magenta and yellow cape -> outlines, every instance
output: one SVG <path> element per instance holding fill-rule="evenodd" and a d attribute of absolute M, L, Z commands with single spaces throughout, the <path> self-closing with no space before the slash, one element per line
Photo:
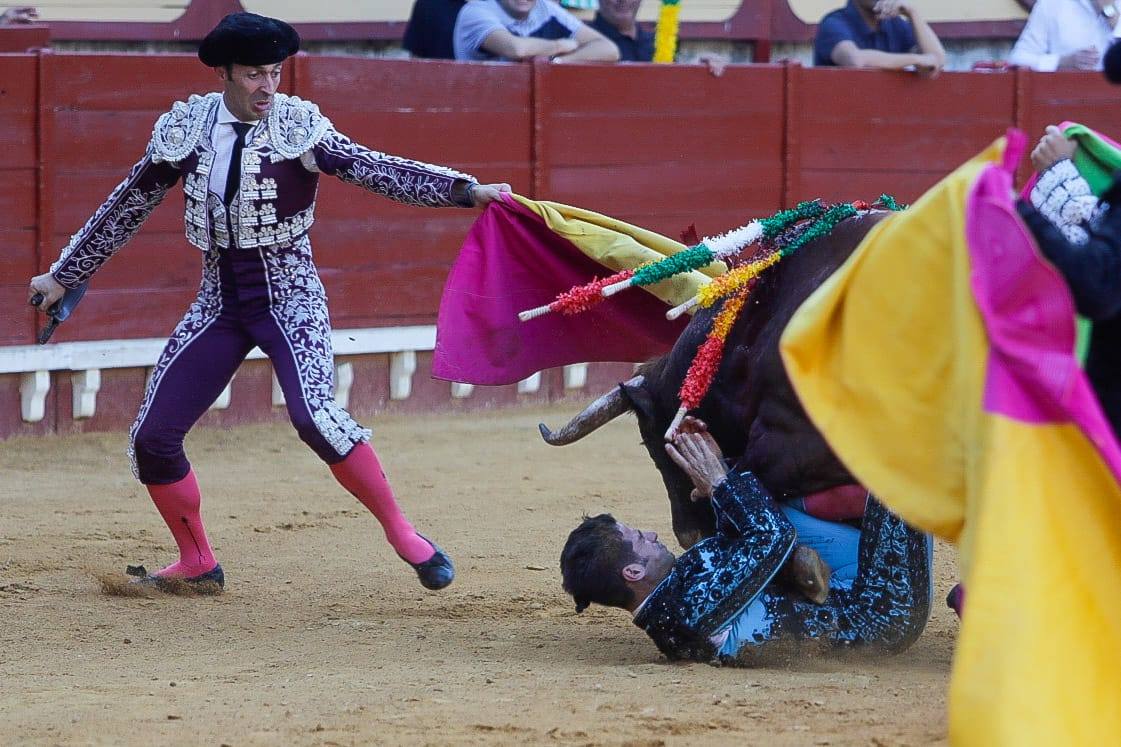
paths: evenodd
<path fill-rule="evenodd" d="M 1121 451 L 1074 356 L 1074 306 L 1063 279 L 1041 256 L 1014 209 L 1011 173 L 1023 150 L 1023 135 L 1015 131 L 951 174 L 906 211 L 879 223 L 845 265 L 801 307 L 782 337 L 782 356 L 806 411 L 853 474 L 910 523 L 958 544 L 967 595 L 950 692 L 950 737 L 955 745 L 1100 745 L 1121 743 Z"/>

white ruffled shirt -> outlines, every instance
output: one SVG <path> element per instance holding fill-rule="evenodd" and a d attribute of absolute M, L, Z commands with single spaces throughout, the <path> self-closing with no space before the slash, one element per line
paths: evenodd
<path fill-rule="evenodd" d="M 241 122 L 227 107 L 223 98 L 220 103 L 215 125 L 211 133 L 211 145 L 215 154 L 209 177 L 208 186 L 209 191 L 220 198 L 224 197 L 230 160 L 236 139 L 236 133 L 231 123 Z M 261 120 L 253 122 L 246 122 L 246 124 L 257 125 Z M 246 136 L 246 142 L 253 134 L 251 130 Z"/>

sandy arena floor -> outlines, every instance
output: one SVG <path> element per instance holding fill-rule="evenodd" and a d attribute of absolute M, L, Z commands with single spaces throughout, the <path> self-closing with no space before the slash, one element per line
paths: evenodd
<path fill-rule="evenodd" d="M 945 695 L 957 623 L 941 601 L 953 578 L 953 555 L 939 547 L 934 615 L 925 635 L 900 657 L 856 664 L 811 657 L 784 668 L 740 669 L 668 664 L 623 611 L 595 609 L 578 616 L 560 587 L 557 560 L 563 540 L 583 512 L 611 511 L 626 521 L 657 530 L 673 548 L 665 492 L 629 418 L 565 450 L 547 447 L 535 433 L 539 419 L 558 425 L 578 404 L 561 409 L 434 417 L 387 416 L 375 421 L 375 443 L 410 517 L 453 555 L 460 575 L 448 591 L 427 593 L 385 543 L 372 517 L 341 489 L 287 426 L 197 431 L 187 441 L 205 496 L 204 517 L 228 577 L 227 593 L 217 598 L 121 598 L 101 594 L 95 576 L 141 561 L 151 569 L 174 559 L 169 535 L 140 485 L 129 475 L 123 433 L 0 442 L 0 744 L 360 745 L 364 744 L 857 745 L 925 745 L 945 741 Z"/>

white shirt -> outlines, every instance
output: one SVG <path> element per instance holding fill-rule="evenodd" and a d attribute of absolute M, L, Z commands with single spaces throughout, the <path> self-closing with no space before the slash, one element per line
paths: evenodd
<path fill-rule="evenodd" d="M 236 139 L 236 133 L 231 123 L 242 121 L 228 110 L 223 98 L 220 103 L 216 123 L 211 133 L 211 145 L 215 154 L 209 177 L 208 187 L 210 192 L 216 195 L 220 198 L 224 197 L 230 160 Z M 253 135 L 251 130 L 246 136 L 246 144 Z M 257 125 L 261 120 L 253 122 L 246 122 L 246 124 Z"/>
<path fill-rule="evenodd" d="M 1009 57 L 1010 63 L 1045 72 L 1051 72 L 1057 69 L 1061 57 L 1089 47 L 1096 47 L 1102 56 L 1121 30 L 1121 22 L 1115 30 L 1102 14 L 1096 0 L 1039 0 L 1031 12 L 1027 22 Z M 1100 57 L 1096 69 L 1102 69 Z"/>
<path fill-rule="evenodd" d="M 537 0 L 527 17 L 520 20 L 510 15 L 497 0 L 471 0 L 462 9 L 456 19 L 453 36 L 453 47 L 456 60 L 489 60 L 494 58 L 482 48 L 484 41 L 496 30 L 504 28 L 515 36 L 528 37 L 552 20 L 558 23 L 569 32 L 568 38 L 573 38 L 585 24 L 552 0 Z"/>

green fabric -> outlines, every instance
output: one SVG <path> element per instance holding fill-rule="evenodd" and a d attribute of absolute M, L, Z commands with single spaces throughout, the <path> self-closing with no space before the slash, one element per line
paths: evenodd
<path fill-rule="evenodd" d="M 1076 123 L 1068 123 L 1063 132 L 1068 139 L 1076 141 L 1079 147 L 1075 152 L 1073 159 L 1076 169 L 1089 185 L 1093 194 L 1099 197 L 1104 194 L 1113 183 L 1113 176 L 1116 171 L 1121 170 L 1121 149 L 1084 125 Z M 1092 328 L 1092 323 L 1084 318 L 1078 316 L 1076 353 L 1079 361 L 1084 364 L 1087 356 Z"/>
<path fill-rule="evenodd" d="M 1112 184 L 1114 172 L 1121 169 L 1121 149 L 1103 138 L 1094 131 L 1083 125 L 1071 122 L 1064 130 L 1064 134 L 1068 139 L 1075 140 L 1079 146 L 1074 155 L 1073 160 L 1078 171 L 1085 178 L 1094 194 L 1100 197 Z"/>

